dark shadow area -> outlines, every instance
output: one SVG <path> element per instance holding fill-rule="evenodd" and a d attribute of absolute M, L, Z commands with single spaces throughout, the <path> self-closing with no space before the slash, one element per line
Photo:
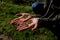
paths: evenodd
<path fill-rule="evenodd" d="M 44 27 L 48 29 L 56 36 L 57 36 L 58 40 L 60 40 L 60 19 L 56 19 L 55 21 L 50 21 L 52 20 L 46 21 L 45 20 L 37 24 L 39 24 L 39 26 L 38 28 Z M 40 19 L 40 21 L 41 21 L 41 20 Z"/>

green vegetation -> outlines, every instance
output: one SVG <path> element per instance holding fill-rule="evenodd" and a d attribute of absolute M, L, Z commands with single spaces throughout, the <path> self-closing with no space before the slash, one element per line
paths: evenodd
<path fill-rule="evenodd" d="M 19 4 L 17 5 L 22 4 L 27 5 L 31 5 L 31 3 L 38 1 L 45 1 L 43 0 L 0 0 L 2 3 L 3 1 L 7 3 Z"/>
<path fill-rule="evenodd" d="M 34 31 L 29 30 L 29 29 L 24 31 L 20 31 L 20 32 L 16 30 L 17 25 L 14 26 L 10 24 L 10 21 L 18 16 L 14 15 L 18 12 L 23 12 L 27 13 L 25 12 L 29 13 L 34 14 L 32 11 L 31 7 L 29 6 L 25 6 L 13 4 L 6 3 L 4 2 L 0 2 L 0 35 L 4 34 L 8 36 L 10 38 L 12 38 L 12 40 L 56 40 L 56 38 L 53 33 L 49 30 L 45 28 L 40 28 Z"/>

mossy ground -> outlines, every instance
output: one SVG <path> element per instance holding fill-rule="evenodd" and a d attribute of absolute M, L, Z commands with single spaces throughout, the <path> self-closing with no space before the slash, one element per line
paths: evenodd
<path fill-rule="evenodd" d="M 49 30 L 45 28 L 40 28 L 33 31 L 29 30 L 29 29 L 24 31 L 20 31 L 20 32 L 16 30 L 17 25 L 14 26 L 10 24 L 10 21 L 18 16 L 14 15 L 18 12 L 22 12 L 34 14 L 32 11 L 32 10 L 31 6 L 26 6 L 18 5 L 10 4 L 3 2 L 1 3 L 0 1 L 0 35 L 4 34 L 8 36 L 8 37 L 13 39 L 14 40 L 56 40 L 56 38 L 53 33 Z"/>

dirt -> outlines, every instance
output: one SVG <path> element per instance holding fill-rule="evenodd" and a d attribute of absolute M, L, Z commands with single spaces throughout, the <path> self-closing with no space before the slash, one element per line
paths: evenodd
<path fill-rule="evenodd" d="M 4 34 L 1 34 L 0 36 L 0 40 L 13 40 L 9 38 L 7 38 L 9 37 Z"/>

